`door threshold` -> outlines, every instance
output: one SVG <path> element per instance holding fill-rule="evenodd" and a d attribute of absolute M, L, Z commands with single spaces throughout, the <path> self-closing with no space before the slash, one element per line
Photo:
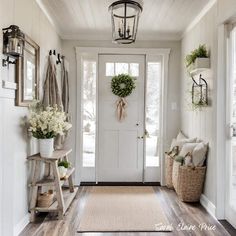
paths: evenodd
<path fill-rule="evenodd" d="M 96 182 L 98 183 L 94 182 L 82 182 L 81 181 L 80 186 L 160 186 L 160 182 Z"/>

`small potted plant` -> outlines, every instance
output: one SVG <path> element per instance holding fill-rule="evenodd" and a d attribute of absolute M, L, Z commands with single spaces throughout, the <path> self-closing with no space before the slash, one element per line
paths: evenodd
<path fill-rule="evenodd" d="M 208 50 L 207 52 L 206 45 L 199 45 L 199 47 L 191 52 L 191 53 L 186 56 L 185 60 L 186 68 L 190 70 L 190 71 L 197 68 L 209 68 L 210 64 Z"/>
<path fill-rule="evenodd" d="M 72 127 L 72 125 L 66 121 L 67 118 L 65 112 L 63 112 L 56 106 L 52 106 L 54 107 L 49 106 L 44 109 L 42 105 L 40 103 L 36 102 L 36 103 L 30 106 L 29 110 L 30 112 L 28 122 L 29 130 L 35 138 L 39 139 L 39 144 L 40 154 L 42 157 L 49 158 L 51 157 L 54 149 L 53 150 L 54 139 L 58 134 L 62 135 Z"/>
<path fill-rule="evenodd" d="M 60 161 L 58 164 L 58 169 L 60 178 L 64 178 L 66 174 L 69 167 L 70 167 L 70 163 L 66 161 Z"/>

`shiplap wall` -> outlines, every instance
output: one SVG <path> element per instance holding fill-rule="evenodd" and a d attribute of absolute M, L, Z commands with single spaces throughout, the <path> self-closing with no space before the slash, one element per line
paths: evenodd
<path fill-rule="evenodd" d="M 14 102 L 15 94 L 13 90 L 4 89 L 0 85 L 0 164 L 0 235 L 7 236 L 17 235 L 28 221 L 28 211 L 27 200 L 28 202 L 27 185 L 28 167 L 26 161 L 27 154 L 31 153 L 36 151 L 37 147 L 34 142 L 29 142 L 26 133 L 21 125 L 21 120 L 27 113 L 27 108 L 18 107 L 14 106 Z M 45 68 L 49 49 L 57 49 L 60 53 L 61 47 L 61 41 L 57 34 L 42 11 L 40 9 L 35 1 L 31 0 L 0 0 L 0 29 L 7 27 L 12 24 L 18 25 L 24 33 L 28 34 L 40 47 L 40 79 L 42 84 L 44 78 Z M 10 64 L 9 69 L 6 67 L 2 68 L 2 63 L 0 63 L 0 82 L 2 85 L 2 80 L 14 81 L 14 66 Z M 3 58 L 2 51 L 2 35 L 0 38 L 0 58 Z"/>
<path fill-rule="evenodd" d="M 204 191 L 205 196 L 214 204 L 216 203 L 216 184 L 215 180 L 216 174 L 215 170 L 216 168 L 216 159 L 214 155 L 215 140 L 216 136 L 215 127 L 215 112 L 216 104 L 214 99 L 215 95 L 215 83 L 217 68 L 217 5 L 216 3 L 195 27 L 185 34 L 182 40 L 182 69 L 181 104 L 181 128 L 185 134 L 186 134 L 190 137 L 197 137 L 209 143 L 209 151 L 207 165 L 207 173 Z M 191 107 L 191 92 L 192 80 L 188 75 L 184 63 L 184 59 L 186 55 L 199 46 L 199 44 L 206 44 L 208 49 L 210 50 L 211 68 L 209 71 L 202 73 L 203 78 L 205 78 L 209 86 L 209 94 L 210 104 L 208 107 L 193 111 Z"/>

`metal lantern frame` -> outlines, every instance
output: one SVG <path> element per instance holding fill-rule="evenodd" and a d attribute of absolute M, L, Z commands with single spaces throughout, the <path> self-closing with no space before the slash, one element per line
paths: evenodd
<path fill-rule="evenodd" d="M 7 59 L 3 59 L 2 62 L 2 66 L 7 66 L 10 64 L 16 64 L 15 60 L 20 57 L 23 57 L 24 47 L 25 40 L 25 36 L 18 26 L 14 25 L 10 25 L 9 27 L 5 28 L 2 29 L 3 33 L 3 54 L 7 56 Z M 8 58 L 10 57 L 14 59 L 14 61 L 12 61 Z"/>
<path fill-rule="evenodd" d="M 109 6 L 109 10 L 111 13 L 112 28 L 112 32 L 113 42 L 115 42 L 121 44 L 130 44 L 135 42 L 138 28 L 139 19 L 140 13 L 141 13 L 143 9 L 141 4 L 137 1 L 127 0 L 120 0 L 114 2 Z M 136 12 L 132 15 L 128 15 L 128 9 L 131 8 Z M 115 12 L 122 8 L 122 14 L 118 14 Z M 129 25 L 130 21 L 132 21 L 132 25 L 131 26 Z M 116 24 L 116 22 L 119 22 L 119 25 Z"/>
<path fill-rule="evenodd" d="M 208 85 L 205 79 L 203 79 L 201 73 L 199 77 L 199 82 L 198 82 L 192 77 L 193 82 L 192 87 L 192 104 L 199 105 L 199 106 L 203 106 L 208 105 Z M 196 96 L 197 91 L 198 89 L 198 93 Z M 196 100 L 197 97 L 197 102 Z"/>

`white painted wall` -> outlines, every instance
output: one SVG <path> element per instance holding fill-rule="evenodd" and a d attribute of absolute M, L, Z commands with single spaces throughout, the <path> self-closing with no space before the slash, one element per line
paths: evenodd
<path fill-rule="evenodd" d="M 215 167 L 216 161 L 213 150 L 215 146 L 215 110 L 216 104 L 213 99 L 215 90 L 215 86 L 214 79 L 216 78 L 217 66 L 217 23 L 216 25 L 217 17 L 217 5 L 214 5 L 195 27 L 185 34 L 182 40 L 182 69 L 181 104 L 181 129 L 190 137 L 198 137 L 205 141 L 209 142 L 209 147 L 207 175 L 204 192 L 207 198 L 215 204 L 216 200 L 216 196 Z M 201 75 L 206 79 L 209 86 L 209 96 L 211 104 L 210 106 L 199 111 L 192 111 L 190 106 L 191 102 L 191 92 L 192 80 L 188 75 L 184 63 L 184 59 L 186 55 L 199 46 L 199 44 L 206 44 L 210 51 L 211 63 L 211 67 L 210 71 L 205 72 Z"/>
<path fill-rule="evenodd" d="M 207 174 L 203 199 L 205 199 L 203 203 L 207 201 L 210 202 L 211 207 L 208 207 L 213 215 L 215 210 L 217 210 L 216 214 L 221 218 L 224 218 L 224 209 L 219 207 L 224 203 L 220 203 L 216 196 L 217 190 L 216 184 L 217 178 L 217 160 L 216 162 L 217 154 L 216 150 L 217 144 L 217 139 L 216 135 L 220 132 L 216 132 L 217 126 L 216 122 L 217 110 L 217 98 L 220 102 L 219 94 L 217 94 L 217 81 L 225 80 L 225 77 L 217 77 L 218 47 L 218 30 L 221 24 L 236 18 L 236 1 L 232 0 L 218 0 L 214 5 L 201 19 L 194 27 L 184 34 L 182 41 L 182 65 L 181 72 L 182 76 L 181 89 L 181 128 L 186 134 L 192 137 L 196 136 L 204 140 L 209 142 L 209 146 L 210 148 L 208 157 Z M 188 102 L 192 100 L 188 92 L 191 88 L 192 81 L 187 74 L 184 64 L 184 58 L 188 53 L 199 46 L 199 44 L 206 44 L 210 50 L 211 64 L 211 70 L 203 73 L 203 77 L 206 78 L 209 85 L 211 105 L 207 108 L 202 109 L 202 111 L 191 111 L 188 106 Z M 225 47 L 222 44 L 220 48 Z M 223 169 L 224 163 L 223 162 L 222 167 Z M 215 206 L 219 208 L 215 209 Z M 221 212 L 219 212 L 221 208 Z"/>
<path fill-rule="evenodd" d="M 0 171 L 0 235 L 7 236 L 16 235 L 28 221 L 28 208 L 27 203 L 28 195 L 27 186 L 28 166 L 26 162 L 27 154 L 31 154 L 36 151 L 37 147 L 34 143 L 28 141 L 26 132 L 21 126 L 21 118 L 27 114 L 27 108 L 18 107 L 14 106 L 14 100 L 15 96 L 14 91 L 3 89 L 0 85 L 0 161 L 1 159 Z M 7 27 L 12 24 L 18 25 L 24 33 L 28 34 L 40 47 L 40 79 L 42 85 L 47 56 L 50 49 L 57 49 L 60 53 L 61 47 L 61 41 L 56 32 L 38 6 L 36 1 L 28 0 L 0 0 L 0 29 Z M 0 83 L 3 80 L 14 81 L 14 66 L 11 65 L 9 69 L 3 68 L 0 62 Z M 1 55 L 2 49 L 2 35 L 0 38 L 0 58 L 4 57 Z"/>
<path fill-rule="evenodd" d="M 167 148 L 172 139 L 177 133 L 180 127 L 179 103 L 180 93 L 180 64 L 181 50 L 181 46 L 179 41 L 137 41 L 136 43 L 128 46 L 128 47 L 145 48 L 169 48 L 171 49 L 169 65 L 169 70 L 168 93 L 168 108 L 167 137 L 168 143 L 166 144 Z M 62 43 L 63 53 L 66 57 L 70 64 L 70 78 L 69 76 L 70 84 L 70 108 L 72 115 L 73 128 L 75 127 L 76 121 L 76 104 L 78 92 L 76 88 L 77 78 L 76 65 L 76 60 L 75 47 L 110 47 L 108 48 L 117 47 L 126 47 L 114 44 L 109 41 L 81 41 L 63 40 Z M 73 156 L 75 156 L 75 134 L 76 130 L 74 128 L 70 137 L 67 144 L 73 147 Z M 171 105 L 172 101 L 177 103 L 177 110 L 172 110 Z M 76 158 L 81 158 L 80 156 Z"/>
<path fill-rule="evenodd" d="M 222 23 L 230 19 L 231 18 L 235 18 L 236 16 L 236 1 L 234 0 L 219 0 L 217 1 L 218 7 L 218 23 Z"/>

